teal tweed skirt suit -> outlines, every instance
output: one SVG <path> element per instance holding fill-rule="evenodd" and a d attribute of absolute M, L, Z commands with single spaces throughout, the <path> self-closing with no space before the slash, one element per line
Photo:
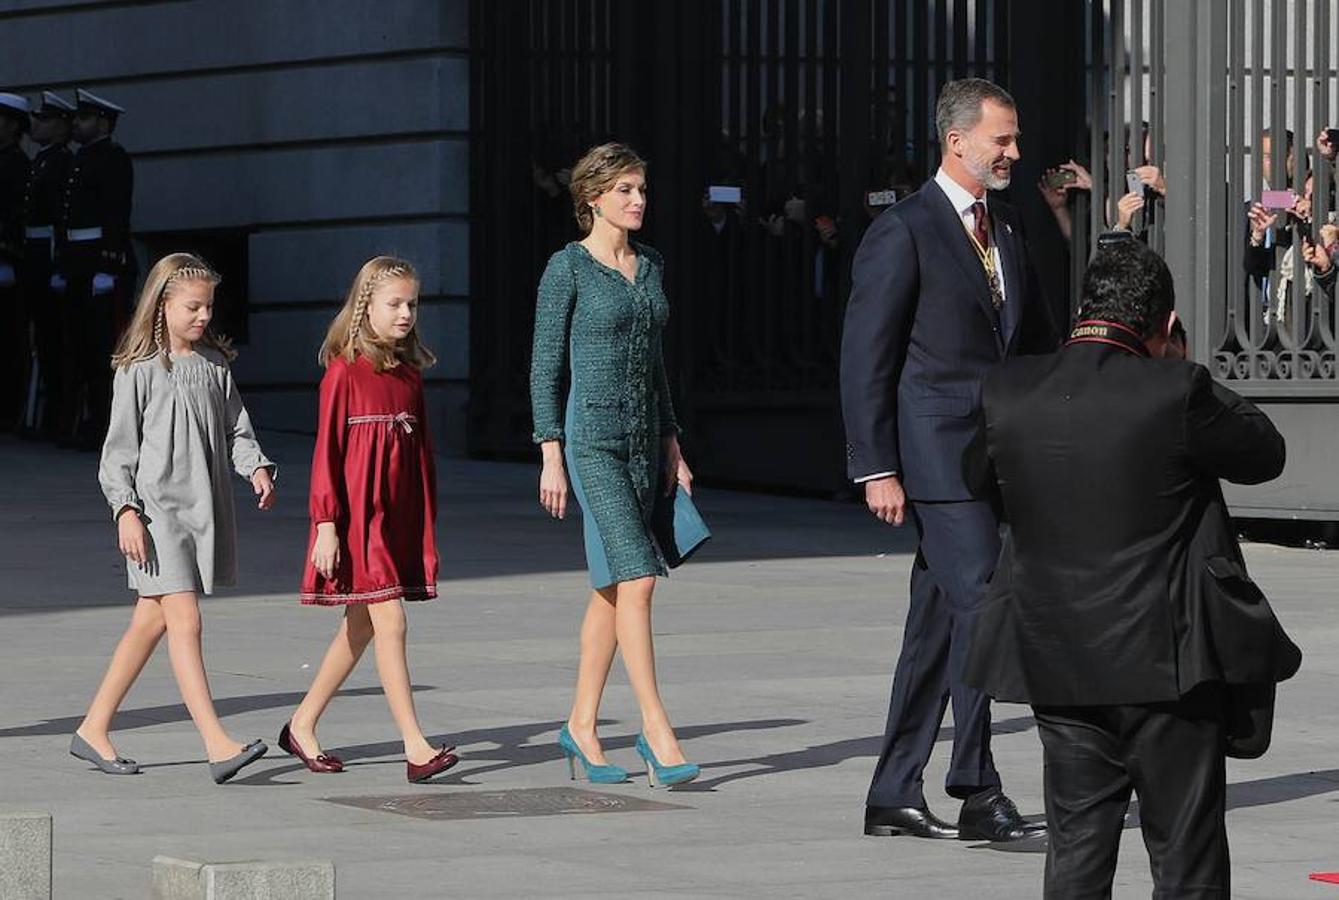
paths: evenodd
<path fill-rule="evenodd" d="M 633 281 L 595 259 L 584 246 L 573 241 L 550 258 L 538 288 L 530 387 L 536 444 L 556 439 L 563 442 L 568 477 L 583 513 L 585 544 L 591 586 L 597 588 L 667 571 L 651 532 L 650 519 L 660 479 L 662 438 L 677 432 L 662 353 L 662 333 L 670 313 L 662 285 L 663 261 L 654 249 L 634 242 L 638 271 Z M 563 382 L 570 374 L 570 387 L 564 397 Z"/>

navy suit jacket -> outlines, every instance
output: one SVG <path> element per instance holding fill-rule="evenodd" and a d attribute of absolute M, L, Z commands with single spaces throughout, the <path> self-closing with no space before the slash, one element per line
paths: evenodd
<path fill-rule="evenodd" d="M 914 193 L 884 212 L 869 225 L 855 256 L 841 349 L 841 398 L 847 438 L 848 476 L 854 479 L 887 471 L 898 472 L 909 499 L 928 501 L 960 501 L 974 498 L 961 470 L 964 452 L 975 434 L 983 378 L 1005 358 L 1018 353 L 1048 352 L 1056 348 L 1069 315 L 1048 309 L 1038 291 L 1019 220 L 1011 206 L 992 196 L 988 204 L 1004 271 L 1007 313 L 999 317 L 993 310 L 987 277 L 955 209 L 939 185 L 930 180 Z"/>

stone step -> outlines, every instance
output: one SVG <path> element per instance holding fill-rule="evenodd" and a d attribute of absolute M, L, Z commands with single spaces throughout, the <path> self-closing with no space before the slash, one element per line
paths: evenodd
<path fill-rule="evenodd" d="M 152 900 L 335 900 L 335 868 L 333 862 L 312 860 L 284 861 L 254 861 L 205 863 L 158 856 L 153 861 Z"/>
<path fill-rule="evenodd" d="M 52 893 L 52 816 L 47 812 L 7 811 L 0 813 L 0 896 L 6 900 L 50 900 Z"/>

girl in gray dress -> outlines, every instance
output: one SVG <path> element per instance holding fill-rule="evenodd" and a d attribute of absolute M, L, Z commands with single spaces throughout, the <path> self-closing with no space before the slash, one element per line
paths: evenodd
<path fill-rule="evenodd" d="M 114 383 L 110 425 L 102 452 L 99 479 L 117 526 L 121 554 L 126 557 L 129 587 L 139 595 L 132 618 L 82 724 L 72 738 L 71 753 L 109 774 L 136 774 L 139 765 L 118 755 L 107 734 L 114 714 L 163 635 L 167 635 L 172 668 L 185 703 L 203 738 L 213 779 L 220 784 L 267 751 L 260 740 L 243 745 L 226 734 L 214 708 L 201 654 L 201 619 L 196 596 L 235 582 L 236 536 L 229 468 L 250 481 L 262 510 L 272 505 L 274 464 L 262 454 L 228 367 L 232 350 L 207 330 L 219 276 L 199 258 L 180 252 L 161 259 L 150 272 L 132 320 L 113 357 Z"/>

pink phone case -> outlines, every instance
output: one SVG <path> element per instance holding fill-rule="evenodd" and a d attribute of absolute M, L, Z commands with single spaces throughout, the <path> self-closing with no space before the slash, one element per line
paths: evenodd
<path fill-rule="evenodd" d="M 1295 195 L 1289 190 L 1268 190 L 1262 192 L 1260 204 L 1267 209 L 1288 210 L 1294 207 L 1296 200 Z"/>

